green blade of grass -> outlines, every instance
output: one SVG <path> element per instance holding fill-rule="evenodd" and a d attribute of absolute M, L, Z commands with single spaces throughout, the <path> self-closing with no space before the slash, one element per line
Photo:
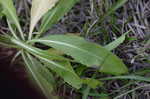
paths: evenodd
<path fill-rule="evenodd" d="M 117 80 L 115 79 L 124 80 L 134 80 L 141 81 L 150 82 L 150 78 L 146 77 L 139 76 L 135 75 L 129 75 L 125 76 L 121 76 L 109 77 L 98 79 L 102 81 L 109 80 Z"/>
<path fill-rule="evenodd" d="M 16 34 L 11 25 L 9 21 L 7 19 L 7 23 L 9 28 L 11 32 L 14 37 L 15 38 L 19 40 L 19 39 Z"/>
<path fill-rule="evenodd" d="M 129 31 L 127 32 L 112 42 L 105 46 L 104 47 L 108 50 L 110 51 L 116 48 L 122 43 L 124 42 L 126 35 L 131 31 Z"/>
<path fill-rule="evenodd" d="M 0 4 L 3 6 L 4 10 L 4 12 L 9 21 L 16 25 L 16 26 L 19 31 L 20 35 L 23 40 L 25 40 L 21 27 L 18 20 L 17 13 L 16 15 L 16 10 L 13 4 L 13 1 L 11 0 L 0 0 Z"/>
<path fill-rule="evenodd" d="M 119 99 L 125 95 L 126 95 L 139 89 L 146 87 L 150 87 L 150 84 L 145 85 L 141 86 L 140 86 L 126 92 L 124 92 L 124 93 L 113 98 L 114 99 Z"/>
<path fill-rule="evenodd" d="M 59 0 L 59 1 L 55 7 L 46 14 L 42 21 L 42 23 L 39 30 L 39 36 L 38 34 L 36 38 L 39 38 L 37 37 L 41 36 L 41 34 L 45 32 L 50 28 L 52 27 L 52 25 L 56 24 L 68 11 L 72 8 L 74 4 L 78 2 L 80 0 Z"/>
<path fill-rule="evenodd" d="M 14 45 L 11 41 L 10 38 L 12 38 L 8 35 L 1 35 L 0 33 L 0 45 L 4 46 L 4 47 L 17 48 L 18 50 L 18 46 Z"/>
<path fill-rule="evenodd" d="M 111 5 L 113 6 L 109 8 L 107 12 L 108 13 L 105 13 L 101 19 L 99 21 L 100 24 L 104 19 L 105 21 L 105 17 L 106 19 L 110 14 L 114 13 L 117 9 L 124 5 L 128 0 L 118 0 L 115 4 Z"/>
<path fill-rule="evenodd" d="M 116 3 L 113 4 L 108 10 L 107 12 L 106 10 L 106 13 L 93 23 L 91 27 L 88 29 L 88 33 L 89 33 L 91 29 L 95 26 L 99 24 L 102 24 L 105 19 L 112 14 L 119 8 L 123 6 L 128 0 L 117 0 Z"/>

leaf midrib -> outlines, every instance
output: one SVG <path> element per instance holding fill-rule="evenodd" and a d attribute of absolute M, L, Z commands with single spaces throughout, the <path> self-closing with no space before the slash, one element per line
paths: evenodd
<path fill-rule="evenodd" d="M 15 16 L 9 8 L 8 6 L 3 3 L 5 6 L 5 7 L 8 11 L 14 20 L 19 30 L 19 32 L 22 32 L 22 29 L 21 31 L 20 26 L 18 22 L 16 17 Z"/>
<path fill-rule="evenodd" d="M 74 48 L 88 54 L 97 58 L 102 61 L 103 59 L 93 53 L 90 52 L 82 49 L 82 48 L 74 46 L 70 44 L 66 43 L 53 40 L 47 40 L 35 39 L 36 40 L 31 40 L 31 42 L 42 42 L 53 43 L 66 46 L 73 48 Z"/>

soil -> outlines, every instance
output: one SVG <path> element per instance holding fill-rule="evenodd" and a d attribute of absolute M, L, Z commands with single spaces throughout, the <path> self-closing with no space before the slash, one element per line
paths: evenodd
<path fill-rule="evenodd" d="M 11 66 L 9 65 L 10 61 L 10 55 L 8 58 L 6 54 L 11 54 L 10 50 L 5 50 L 5 52 L 0 49 L 0 95 L 1 99 L 45 99 L 30 83 L 27 77 L 24 69 L 20 66 L 14 65 L 16 66 Z"/>

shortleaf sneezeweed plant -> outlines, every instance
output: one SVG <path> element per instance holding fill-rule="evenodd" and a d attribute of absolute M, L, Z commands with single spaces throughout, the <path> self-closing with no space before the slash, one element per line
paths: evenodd
<path fill-rule="evenodd" d="M 10 34 L 0 35 L 0 44 L 8 47 L 12 47 L 18 49 L 18 54 L 16 55 L 21 55 L 27 69 L 30 73 L 40 88 L 47 97 L 50 98 L 50 94 L 53 90 L 53 85 L 55 82 L 53 74 L 55 74 L 50 72 L 50 71 L 54 72 L 62 78 L 66 82 L 73 87 L 78 89 L 82 87 L 83 81 L 76 73 L 71 65 L 71 62 L 83 64 L 84 66 L 96 68 L 100 72 L 116 75 L 122 74 L 127 72 L 128 70 L 122 61 L 115 55 L 108 50 L 101 46 L 97 44 L 87 41 L 80 37 L 72 35 L 48 35 L 45 37 L 41 37 L 42 34 L 59 21 L 61 17 L 72 8 L 74 4 L 80 0 L 32 0 L 30 27 L 29 28 L 30 30 L 28 34 L 23 33 L 22 27 L 19 23 L 18 17 L 16 13 L 16 10 L 13 4 L 13 0 L 0 0 L 0 4 L 7 19 L 7 22 L 10 30 Z M 57 51 L 44 50 L 36 47 L 34 43 L 39 43 L 53 48 Z M 36 23 L 42 18 L 40 26 L 36 31 L 35 29 Z M 67 58 L 63 56 L 66 55 L 73 57 L 71 58 Z M 60 50 L 62 54 L 58 53 Z"/>

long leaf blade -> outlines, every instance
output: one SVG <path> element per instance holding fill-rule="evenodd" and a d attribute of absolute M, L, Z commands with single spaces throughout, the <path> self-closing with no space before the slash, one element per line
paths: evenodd
<path fill-rule="evenodd" d="M 100 71 L 103 72 L 113 74 L 119 74 L 126 73 L 128 71 L 126 67 L 120 59 L 115 55 L 108 51 L 104 48 L 99 45 L 87 41 L 82 38 L 76 36 L 66 35 L 52 35 L 39 39 L 31 40 L 31 42 L 39 42 L 48 46 L 50 46 L 65 53 L 66 54 L 72 56 L 76 61 L 81 63 L 90 67 L 93 66 L 95 66 L 100 67 Z"/>
<path fill-rule="evenodd" d="M 40 72 L 42 69 L 41 64 L 40 66 L 39 62 L 32 58 L 29 54 L 25 55 L 26 54 L 22 53 L 23 58 L 28 70 L 29 70 L 32 76 L 42 91 L 47 98 L 47 99 L 51 99 L 52 97 L 51 93 L 53 90 L 53 85 L 49 82 L 47 82 L 49 81 L 45 79 L 44 76 L 41 75 Z M 48 74 L 47 76 L 49 76 Z"/>
<path fill-rule="evenodd" d="M 45 65 L 49 68 L 55 72 L 61 77 L 63 78 L 65 82 L 66 82 L 72 86 L 78 89 L 80 88 L 82 84 L 82 80 L 80 78 L 74 71 L 72 67 L 68 62 L 69 61 L 52 61 L 48 59 L 38 56 L 37 57 L 41 60 L 42 60 Z"/>
<path fill-rule="evenodd" d="M 118 80 L 116 79 L 121 80 L 134 80 L 139 81 L 150 82 L 150 78 L 136 75 L 124 75 L 126 76 L 122 76 L 108 77 L 99 79 L 102 81 L 109 80 Z"/>
<path fill-rule="evenodd" d="M 48 59 L 55 60 L 66 60 L 66 58 L 62 57 L 57 55 L 44 50 L 38 49 L 40 48 L 33 47 L 29 45 L 24 43 L 24 42 L 16 40 L 17 39 L 11 38 L 11 40 L 10 41 L 19 46 L 20 46 L 20 48 L 24 49 L 29 52 L 29 53 L 38 55 L 44 57 Z"/>
<path fill-rule="evenodd" d="M 71 85 L 76 88 L 80 88 L 82 83 L 81 79 L 78 76 L 74 71 L 71 66 L 70 66 L 67 64 L 63 64 L 62 61 L 65 61 L 65 62 L 69 60 L 65 58 L 63 58 L 63 57 L 52 54 L 51 55 L 48 51 L 44 51 L 34 47 L 28 45 L 20 41 L 18 41 L 14 39 L 12 39 L 12 43 L 13 42 L 18 45 L 22 48 L 26 50 L 26 51 L 39 58 L 39 59 L 45 61 L 42 63 L 47 63 L 50 65 L 49 69 L 50 68 L 56 72 L 57 73 L 67 82 Z M 55 60 L 60 61 L 62 62 L 56 62 L 57 61 Z"/>
<path fill-rule="evenodd" d="M 24 40 L 24 36 L 20 25 L 18 19 L 16 12 L 16 10 L 13 4 L 13 1 L 11 0 L 0 0 L 0 4 L 3 6 L 4 10 L 4 12 L 9 21 L 16 25 L 17 29 L 18 29 L 23 40 Z"/>

